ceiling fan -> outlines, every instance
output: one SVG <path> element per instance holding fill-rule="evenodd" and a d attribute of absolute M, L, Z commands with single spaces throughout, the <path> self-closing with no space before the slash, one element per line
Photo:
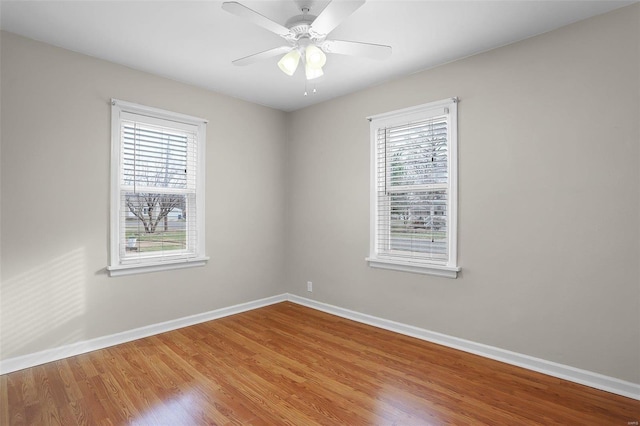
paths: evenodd
<path fill-rule="evenodd" d="M 390 46 L 358 42 L 327 39 L 327 35 L 341 23 L 347 17 L 364 4 L 366 0 L 344 1 L 335 0 L 330 2 L 318 16 L 310 14 L 310 6 L 301 6 L 301 15 L 294 16 L 286 22 L 284 26 L 237 2 L 224 2 L 221 7 L 226 11 L 243 18 L 280 36 L 287 41 L 287 45 L 278 47 L 235 60 L 231 63 L 238 65 L 246 65 L 276 56 L 283 55 L 277 64 L 286 75 L 293 76 L 301 60 L 303 61 L 307 80 L 315 79 L 323 75 L 322 67 L 326 64 L 326 53 L 331 53 L 367 57 L 377 59 L 383 59 L 389 56 L 392 50 Z"/>

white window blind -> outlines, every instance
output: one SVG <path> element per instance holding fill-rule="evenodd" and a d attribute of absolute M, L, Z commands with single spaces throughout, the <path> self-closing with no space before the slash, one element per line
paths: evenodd
<path fill-rule="evenodd" d="M 453 115 L 457 113 L 455 100 L 448 100 L 437 103 L 424 105 L 371 118 L 372 148 L 372 245 L 369 260 L 372 266 L 395 264 L 412 269 L 423 267 L 434 268 L 438 274 L 448 276 L 457 271 L 455 241 L 455 182 L 456 160 L 455 155 L 456 121 Z"/>
<path fill-rule="evenodd" d="M 112 259 L 110 268 L 111 272 L 124 270 L 139 271 L 166 269 L 167 264 L 173 267 L 196 266 L 189 263 L 204 261 L 204 194 L 203 187 L 204 120 L 118 101 L 114 101 L 112 112 L 112 130 L 115 135 L 112 142 L 113 179 L 112 202 Z"/>

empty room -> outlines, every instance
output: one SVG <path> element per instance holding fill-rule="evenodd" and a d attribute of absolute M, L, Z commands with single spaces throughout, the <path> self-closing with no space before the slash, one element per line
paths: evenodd
<path fill-rule="evenodd" d="M 479 425 L 638 425 L 640 421 L 640 1 L 331 0 L 217 1 L 0 1 L 0 425 Z"/>

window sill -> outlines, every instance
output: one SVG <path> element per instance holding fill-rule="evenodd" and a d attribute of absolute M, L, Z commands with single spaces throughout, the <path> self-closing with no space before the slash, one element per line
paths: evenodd
<path fill-rule="evenodd" d="M 457 279 L 457 273 L 462 269 L 459 267 L 452 267 L 443 265 L 431 264 L 425 264 L 398 260 L 374 258 L 370 257 L 366 259 L 370 267 L 394 270 L 406 272 L 431 275 L 449 278 Z"/>
<path fill-rule="evenodd" d="M 137 264 L 129 264 L 113 266 L 108 266 L 109 276 L 113 277 L 161 271 L 187 268 L 205 266 L 210 257 L 200 257 L 198 258 L 168 262 L 164 262 Z"/>

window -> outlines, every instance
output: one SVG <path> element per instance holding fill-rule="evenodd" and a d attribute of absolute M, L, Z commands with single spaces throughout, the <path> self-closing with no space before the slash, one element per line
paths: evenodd
<path fill-rule="evenodd" d="M 367 259 L 370 266 L 456 278 L 458 270 L 456 246 L 457 210 L 457 97 L 370 117 L 371 147 L 371 228 L 370 255 Z"/>
<path fill-rule="evenodd" d="M 206 120 L 116 100 L 112 100 L 111 216 L 110 263 L 108 270 L 112 276 L 204 265 L 208 259 L 205 255 L 204 166 Z"/>

